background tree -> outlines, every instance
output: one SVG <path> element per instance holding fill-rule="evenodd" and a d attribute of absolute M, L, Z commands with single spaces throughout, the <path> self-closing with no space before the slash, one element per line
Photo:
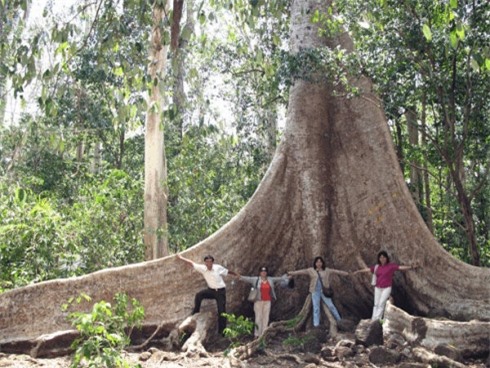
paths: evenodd
<path fill-rule="evenodd" d="M 0 126 L 3 125 L 8 94 L 9 81 L 9 77 L 15 69 L 13 68 L 14 50 L 20 47 L 21 35 L 26 21 L 29 15 L 29 10 L 32 4 L 27 0 L 14 0 L 0 3 L 0 80 Z"/>
<path fill-rule="evenodd" d="M 167 169 L 162 121 L 162 113 L 164 108 L 162 94 L 162 80 L 164 76 L 169 38 L 169 31 L 167 14 L 168 10 L 167 1 L 156 0 L 153 4 L 152 11 L 152 28 L 150 42 L 148 71 L 149 79 L 148 102 L 145 129 L 145 226 L 144 235 L 146 251 L 145 256 L 147 260 L 159 258 L 168 254 L 167 213 L 168 190 L 167 185 Z"/>

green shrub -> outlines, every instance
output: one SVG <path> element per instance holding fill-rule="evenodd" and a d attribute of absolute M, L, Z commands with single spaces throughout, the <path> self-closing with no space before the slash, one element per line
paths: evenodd
<path fill-rule="evenodd" d="M 224 330 L 224 336 L 230 340 L 230 346 L 226 349 L 225 354 L 228 354 L 230 350 L 240 345 L 242 338 L 249 335 L 253 333 L 255 325 L 251 320 L 243 316 L 236 316 L 232 314 L 223 313 L 223 315 L 227 320 L 227 326 Z"/>
<path fill-rule="evenodd" d="M 96 368 L 127 368 L 132 366 L 122 357 L 123 349 L 130 344 L 130 336 L 133 328 L 141 326 L 144 315 L 144 309 L 136 299 L 130 299 L 125 293 L 117 293 L 114 298 L 114 306 L 103 300 L 93 305 L 92 311 L 87 313 L 79 312 L 69 313 L 68 318 L 72 324 L 80 332 L 80 337 L 73 342 L 72 347 L 74 351 L 71 367 L 75 368 L 85 365 Z M 83 294 L 75 300 L 70 300 L 63 308 L 68 309 L 74 301 L 78 304 L 83 300 L 87 301 L 91 300 L 89 296 Z"/>

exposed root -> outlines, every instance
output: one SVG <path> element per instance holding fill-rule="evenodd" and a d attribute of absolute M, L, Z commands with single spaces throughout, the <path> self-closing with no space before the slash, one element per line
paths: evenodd
<path fill-rule="evenodd" d="M 329 333 L 330 337 L 334 337 L 336 336 L 338 331 L 337 327 L 337 323 L 335 319 L 327 306 L 323 303 L 321 303 L 324 311 L 328 319 L 329 323 Z"/>
<path fill-rule="evenodd" d="M 34 358 L 50 355 L 55 356 L 68 354 L 72 351 L 71 347 L 71 343 L 75 338 L 79 337 L 79 332 L 75 330 L 67 330 L 61 331 L 55 333 L 42 335 L 35 339 L 33 342 L 31 350 L 29 351 L 29 355 Z"/>
<path fill-rule="evenodd" d="M 385 313 L 385 322 L 383 325 L 383 333 L 386 334 L 396 333 L 400 334 L 408 341 L 414 345 L 419 345 L 427 349 L 434 350 L 439 344 L 445 344 L 456 346 L 461 353 L 463 357 L 484 357 L 489 354 L 490 346 L 490 322 L 476 321 L 464 322 L 460 322 L 448 320 L 436 320 L 425 318 L 412 316 L 388 302 Z"/>
<path fill-rule="evenodd" d="M 207 333 L 212 321 L 211 313 L 198 313 L 188 317 L 178 326 L 179 336 L 183 333 L 190 335 L 180 350 L 187 353 L 185 354 L 190 357 L 198 356 L 203 357 L 209 357 L 209 355 L 202 343 L 206 339 Z"/>
<path fill-rule="evenodd" d="M 271 357 L 273 357 L 276 361 L 279 360 L 287 360 L 292 361 L 299 365 L 301 365 L 305 363 L 300 357 L 294 354 L 289 354 L 285 353 L 279 354 L 274 354 L 267 352 L 266 354 Z"/>
<path fill-rule="evenodd" d="M 301 310 L 298 315 L 299 319 L 295 324 L 293 328 L 295 332 L 303 328 L 306 323 L 306 322 L 311 310 L 312 301 L 312 297 L 309 293 L 308 296 Z"/>
<path fill-rule="evenodd" d="M 238 347 L 231 352 L 232 355 L 239 359 L 246 359 L 252 356 L 272 337 L 280 333 L 291 331 L 296 332 L 303 328 L 311 311 L 312 297 L 309 293 L 301 310 L 295 319 L 287 321 L 278 321 L 270 324 L 262 336 L 243 346 Z M 324 310 L 328 319 L 330 327 L 330 334 L 333 338 L 337 333 L 337 325 L 334 318 L 326 306 L 324 304 Z"/>
<path fill-rule="evenodd" d="M 130 351 L 138 351 L 144 349 L 152 340 L 162 329 L 166 323 L 164 322 L 166 321 L 162 321 L 149 338 L 147 338 L 144 342 L 139 345 L 135 345 L 128 348 L 127 350 Z M 169 336 L 170 337 L 171 336 L 173 331 L 172 331 Z"/>
<path fill-rule="evenodd" d="M 441 366 L 451 368 L 462 368 L 466 367 L 466 365 L 444 356 L 441 356 L 431 352 L 426 349 L 422 347 L 417 347 L 412 350 L 415 357 L 419 359 L 423 362 L 431 365 L 432 366 Z"/>
<path fill-rule="evenodd" d="M 164 345 L 164 350 L 171 350 L 177 348 L 180 344 L 181 336 L 188 335 L 189 337 L 181 348 L 181 351 L 186 353 L 186 356 L 191 357 L 199 356 L 202 357 L 208 357 L 209 355 L 202 343 L 206 339 L 207 333 L 212 321 L 211 313 L 197 313 L 197 314 L 187 317 L 178 327 L 173 329 L 169 334 L 169 336 L 159 340 L 159 343 Z M 144 349 L 162 329 L 166 323 L 162 322 L 156 329 L 149 338 L 139 345 L 131 346 L 127 351 L 138 351 Z"/>

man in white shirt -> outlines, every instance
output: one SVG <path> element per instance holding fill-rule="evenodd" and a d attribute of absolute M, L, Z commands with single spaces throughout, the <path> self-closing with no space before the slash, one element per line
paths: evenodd
<path fill-rule="evenodd" d="M 236 275 L 236 273 L 231 271 L 220 265 L 214 263 L 214 257 L 210 255 L 204 256 L 204 264 L 199 264 L 185 258 L 178 254 L 177 258 L 185 262 L 196 270 L 202 274 L 209 288 L 200 291 L 196 294 L 194 308 L 192 314 L 199 313 L 202 299 L 215 299 L 217 303 L 218 315 L 218 332 L 222 335 L 226 325 L 226 318 L 221 314 L 226 313 L 226 285 L 223 279 L 223 276 L 232 275 Z"/>

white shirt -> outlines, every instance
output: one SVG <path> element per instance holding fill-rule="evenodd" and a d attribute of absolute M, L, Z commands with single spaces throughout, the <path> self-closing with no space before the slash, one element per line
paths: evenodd
<path fill-rule="evenodd" d="M 222 277 L 228 275 L 228 270 L 221 265 L 213 264 L 212 270 L 208 270 L 207 266 L 202 264 L 193 263 L 193 268 L 202 274 L 209 288 L 213 289 L 217 289 L 224 288 L 226 285 Z"/>

